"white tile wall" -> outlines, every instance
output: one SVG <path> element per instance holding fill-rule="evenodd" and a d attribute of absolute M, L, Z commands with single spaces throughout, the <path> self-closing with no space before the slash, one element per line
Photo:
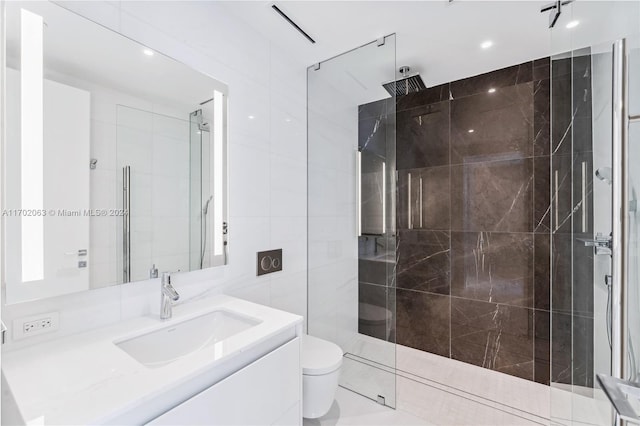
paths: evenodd
<path fill-rule="evenodd" d="M 306 65 L 288 56 L 221 5 L 214 2 L 147 2 L 63 1 L 57 3 L 180 61 L 227 84 L 229 88 L 229 168 L 230 177 L 229 265 L 220 267 L 176 275 L 174 282 L 184 301 L 203 292 L 223 292 L 302 314 L 306 313 L 306 114 Z M 2 313 L 4 321 L 41 312 L 60 311 L 60 332 L 14 343 L 10 338 L 5 350 L 85 330 L 133 316 L 157 312 L 157 279 L 121 286 L 115 286 L 56 298 L 5 306 Z M 283 272 L 257 278 L 255 272 L 256 251 L 283 248 Z M 107 123 L 115 123 L 114 111 L 94 108 L 95 119 L 101 122 L 93 131 L 111 138 L 116 130 Z M 98 154 L 105 159 L 115 158 L 114 147 L 105 146 L 105 151 Z M 284 231 L 287 220 L 292 227 Z"/>

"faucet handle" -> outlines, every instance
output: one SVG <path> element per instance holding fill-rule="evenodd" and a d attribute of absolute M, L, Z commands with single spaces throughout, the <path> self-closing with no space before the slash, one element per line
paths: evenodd
<path fill-rule="evenodd" d="M 179 270 L 175 270 L 177 271 L 168 271 L 162 272 L 162 279 L 161 281 L 163 285 L 171 285 L 171 278 L 172 274 L 182 272 Z"/>

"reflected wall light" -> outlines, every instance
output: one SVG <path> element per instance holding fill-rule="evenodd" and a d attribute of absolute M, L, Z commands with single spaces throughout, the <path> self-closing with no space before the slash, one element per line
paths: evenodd
<path fill-rule="evenodd" d="M 42 211 L 44 206 L 43 143 L 43 17 L 21 8 L 21 148 L 21 208 L 25 210 Z M 44 279 L 44 221 L 43 216 L 37 214 L 32 216 L 21 215 L 21 236 L 22 282 L 36 281 Z"/>
<path fill-rule="evenodd" d="M 222 231 L 223 225 L 224 172 L 223 155 L 224 157 L 223 141 L 225 129 L 224 116 L 224 105 L 225 101 L 224 94 L 214 90 L 213 137 L 214 175 L 214 230 L 214 255 L 223 255 L 224 236 Z"/>

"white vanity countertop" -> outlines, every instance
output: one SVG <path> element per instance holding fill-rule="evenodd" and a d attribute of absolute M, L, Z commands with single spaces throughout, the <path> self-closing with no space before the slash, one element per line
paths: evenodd
<path fill-rule="evenodd" d="M 249 350 L 290 328 L 300 325 L 303 319 L 299 316 L 224 295 L 217 295 L 210 298 L 195 301 L 174 307 L 172 320 L 160 321 L 157 316 L 147 316 L 128 320 L 109 326 L 2 354 L 2 369 L 19 408 L 27 423 L 46 425 L 95 424 L 105 422 L 138 406 L 143 402 L 162 394 L 230 360 L 233 356 Z M 123 337 L 165 327 L 169 325 L 217 309 L 227 309 L 263 320 L 259 324 L 212 346 L 201 349 L 160 368 L 149 368 L 139 363 L 113 343 Z"/>

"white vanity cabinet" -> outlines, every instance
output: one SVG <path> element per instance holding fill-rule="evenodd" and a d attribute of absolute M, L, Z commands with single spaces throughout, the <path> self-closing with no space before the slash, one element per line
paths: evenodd
<path fill-rule="evenodd" d="M 200 393 L 170 410 L 148 423 L 150 425 L 297 425 L 302 425 L 302 375 L 300 361 L 300 338 L 298 337 L 283 345 Z"/>

